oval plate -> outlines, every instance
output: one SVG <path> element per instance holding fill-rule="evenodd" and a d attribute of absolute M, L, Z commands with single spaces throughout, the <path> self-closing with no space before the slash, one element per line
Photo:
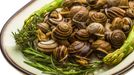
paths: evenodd
<path fill-rule="evenodd" d="M 40 8 L 45 4 L 49 3 L 50 2 L 54 0 L 32 0 L 22 8 L 11 17 L 6 23 L 3 28 L 1 32 L 0 39 L 1 40 L 0 43 L 0 47 L 2 52 L 4 56 L 11 65 L 23 73 L 30 75 L 33 74 L 40 75 L 44 75 L 41 71 L 28 65 L 24 63 L 25 58 L 24 58 L 22 53 L 21 52 L 21 51 L 16 48 L 16 44 L 12 34 L 12 32 L 17 32 L 17 30 L 22 28 L 23 25 L 26 18 L 32 13 Z M 134 58 L 134 52 L 132 53 L 125 58 L 121 63 L 114 67 L 104 72 L 98 74 L 101 75 L 120 75 L 131 69 L 134 65 L 134 61 L 133 56 Z"/>

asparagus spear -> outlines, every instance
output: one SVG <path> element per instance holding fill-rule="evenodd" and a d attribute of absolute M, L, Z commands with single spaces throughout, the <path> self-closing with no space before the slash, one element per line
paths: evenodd
<path fill-rule="evenodd" d="M 104 63 L 108 64 L 109 65 L 116 65 L 122 61 L 123 59 L 124 58 L 132 52 L 133 52 L 134 48 L 134 26 L 133 26 L 131 31 L 128 36 L 127 40 L 126 40 L 121 48 L 116 50 L 115 52 L 109 54 L 103 58 Z"/>

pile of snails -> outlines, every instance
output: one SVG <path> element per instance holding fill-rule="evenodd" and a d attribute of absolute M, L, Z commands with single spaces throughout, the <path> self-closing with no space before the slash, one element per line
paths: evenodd
<path fill-rule="evenodd" d="M 52 54 L 55 58 L 57 60 L 62 63 L 65 63 L 70 58 L 74 58 L 74 60 L 78 63 L 82 65 L 84 65 L 88 64 L 90 59 L 90 55 L 92 54 L 96 55 L 100 60 L 108 54 L 121 47 L 126 39 L 130 30 L 131 30 L 133 24 L 134 12 L 134 1 L 132 0 L 64 0 L 63 6 L 62 8 L 58 8 L 44 15 L 44 22 L 38 24 L 37 27 L 37 35 L 38 41 L 36 44 L 37 49 L 47 54 Z"/>

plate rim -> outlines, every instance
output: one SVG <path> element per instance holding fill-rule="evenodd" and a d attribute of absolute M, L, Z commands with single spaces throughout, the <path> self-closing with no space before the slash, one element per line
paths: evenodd
<path fill-rule="evenodd" d="M 17 64 L 8 56 L 7 52 L 3 49 L 2 42 L 3 32 L 4 34 L 5 29 L 13 18 L 15 17 L 22 11 L 30 5 L 36 1 L 37 0 L 32 0 L 30 1 L 22 7 L 14 14 L 8 19 L 2 28 L 0 34 L 0 47 L 2 54 L 8 63 L 14 67 L 14 68 L 22 73 L 29 75 L 36 75 L 31 72 L 27 70 L 26 70 Z M 112 74 L 113 75 L 121 75 L 127 72 L 134 67 L 134 60 L 133 62 L 129 64 L 129 65 L 117 72 Z"/>

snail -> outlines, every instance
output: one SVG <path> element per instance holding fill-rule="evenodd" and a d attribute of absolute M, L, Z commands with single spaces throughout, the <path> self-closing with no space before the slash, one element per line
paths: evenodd
<path fill-rule="evenodd" d="M 46 33 L 50 31 L 50 28 L 48 24 L 46 23 L 39 23 L 38 25 L 37 23 L 37 27 L 43 32 Z"/>
<path fill-rule="evenodd" d="M 111 44 L 103 40 L 95 40 L 97 41 L 93 42 L 92 47 L 96 50 L 94 51 L 98 58 L 102 58 L 101 59 L 107 55 L 111 49 Z"/>
<path fill-rule="evenodd" d="M 128 8 L 129 6 L 129 1 L 127 0 L 107 0 L 108 5 L 111 6 L 116 6 L 122 8 Z"/>
<path fill-rule="evenodd" d="M 61 14 L 56 10 L 55 10 L 51 12 L 45 17 L 47 17 L 45 22 L 52 27 L 50 28 L 52 29 L 57 26 L 61 21 L 62 23 L 64 19 L 63 18 Z"/>
<path fill-rule="evenodd" d="M 121 47 L 125 40 L 126 40 L 126 36 L 124 32 L 121 30 L 118 29 L 110 32 L 108 32 L 106 33 L 105 38 L 107 41 L 111 43 L 112 47 L 117 49 L 117 48 Z"/>
<path fill-rule="evenodd" d="M 114 18 L 113 22 L 112 20 L 111 30 L 120 29 L 124 28 L 123 27 L 123 19 L 119 17 L 115 17 L 117 18 Z"/>
<path fill-rule="evenodd" d="M 107 16 L 103 13 L 102 12 L 90 11 L 89 13 L 89 17 L 92 22 L 94 22 L 103 23 L 107 21 Z"/>
<path fill-rule="evenodd" d="M 92 50 L 90 48 L 90 44 L 86 42 L 76 41 L 74 42 L 70 45 L 70 46 L 68 50 L 69 50 L 69 53 L 72 53 L 78 55 L 82 57 L 86 57 L 90 55 L 92 52 Z"/>
<path fill-rule="evenodd" d="M 49 53 L 54 51 L 52 50 L 55 50 L 58 45 L 54 40 L 50 40 L 46 41 L 45 42 L 43 41 L 39 42 L 37 45 L 38 50 L 43 51 L 41 52 L 45 52 Z"/>
<path fill-rule="evenodd" d="M 63 5 L 64 7 L 68 7 L 69 8 L 73 6 L 74 5 L 83 5 L 81 4 L 87 5 L 87 1 L 85 0 L 64 0 Z"/>
<path fill-rule="evenodd" d="M 59 23 L 57 27 L 52 30 L 52 35 L 51 33 L 52 39 L 57 40 L 64 40 L 68 39 L 68 38 L 71 34 L 72 33 L 72 29 L 71 25 L 68 25 L 68 23 L 62 22 L 60 23 Z"/>
<path fill-rule="evenodd" d="M 99 23 L 92 23 L 88 25 L 87 28 L 86 28 L 89 34 L 93 34 L 97 36 L 104 36 L 105 29 L 103 25 Z"/>
<path fill-rule="evenodd" d="M 76 32 L 74 36 L 75 36 L 75 38 L 79 39 L 77 40 L 85 41 L 89 40 L 89 35 L 87 30 L 85 29 L 81 29 L 77 32 Z"/>
<path fill-rule="evenodd" d="M 123 18 L 125 15 L 126 11 L 118 7 L 112 7 L 107 9 L 106 7 L 105 12 L 108 18 L 113 19 L 117 17 L 119 17 Z"/>
<path fill-rule="evenodd" d="M 49 40 L 49 37 L 45 34 L 39 29 L 35 32 L 37 33 L 37 37 L 39 41 L 45 41 Z"/>
<path fill-rule="evenodd" d="M 126 10 L 126 13 L 128 17 L 133 18 L 134 18 L 134 8 L 130 8 Z"/>
<path fill-rule="evenodd" d="M 82 6 L 73 6 L 70 10 L 70 14 L 72 18 L 72 20 L 76 26 L 76 27 L 81 28 L 85 28 L 87 26 L 85 25 L 89 17 L 88 16 L 89 11 L 88 10 L 86 7 Z"/>
<path fill-rule="evenodd" d="M 64 62 L 67 60 L 68 56 L 68 50 L 66 46 L 62 45 L 57 47 L 55 48 L 57 49 L 53 50 L 53 55 L 58 61 L 63 63 Z"/>
<path fill-rule="evenodd" d="M 134 1 L 129 1 L 129 8 L 134 8 Z"/>
<path fill-rule="evenodd" d="M 128 33 L 131 29 L 132 25 L 132 21 L 131 18 L 127 17 L 122 18 L 118 17 L 116 18 L 112 21 L 111 30 L 121 29 L 122 30 L 126 33 Z"/>
<path fill-rule="evenodd" d="M 107 2 L 107 0 L 87 0 L 87 3 L 94 8 L 100 8 L 104 6 Z"/>

